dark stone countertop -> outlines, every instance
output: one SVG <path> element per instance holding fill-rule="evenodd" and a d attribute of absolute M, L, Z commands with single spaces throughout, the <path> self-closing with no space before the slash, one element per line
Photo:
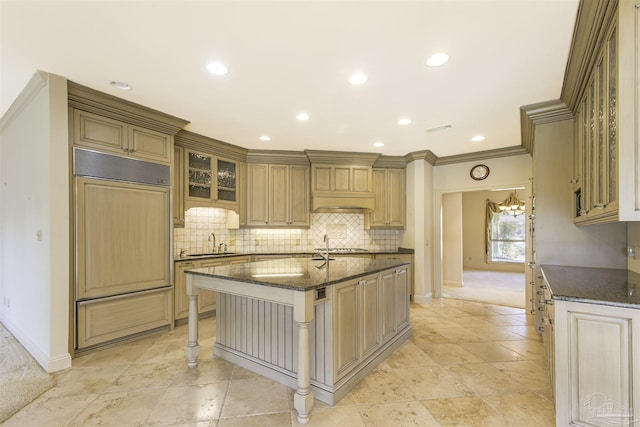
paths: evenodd
<path fill-rule="evenodd" d="M 545 265 L 541 265 L 541 269 L 545 278 L 549 284 L 553 299 L 640 309 L 640 275 L 625 269 L 615 269 Z"/>
<path fill-rule="evenodd" d="M 177 262 L 191 261 L 196 260 L 214 258 L 226 258 L 251 255 L 276 255 L 299 256 L 311 256 L 318 252 L 306 252 L 288 252 L 284 253 L 280 252 L 269 252 L 247 253 L 236 253 L 212 254 L 186 255 L 182 257 L 175 257 L 174 261 Z M 398 251 L 375 251 L 363 252 L 359 254 L 377 255 L 378 254 L 414 254 L 414 249 L 398 248 Z M 341 257 L 349 256 L 349 253 L 334 254 Z"/>
<path fill-rule="evenodd" d="M 337 257 L 322 267 L 324 261 L 316 261 L 309 258 L 290 258 L 216 267 L 199 268 L 186 270 L 187 274 L 221 278 L 243 282 L 303 291 L 319 288 L 405 265 L 410 263 L 397 260 L 380 260 L 352 257 Z"/>

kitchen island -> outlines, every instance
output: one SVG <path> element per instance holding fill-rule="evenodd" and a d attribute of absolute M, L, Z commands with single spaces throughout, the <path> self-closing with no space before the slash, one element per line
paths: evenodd
<path fill-rule="evenodd" d="M 309 258 L 293 258 L 187 270 L 187 294 L 189 298 L 189 339 L 187 355 L 189 367 L 195 367 L 200 350 L 198 335 L 197 298 L 201 289 L 218 291 L 216 342 L 212 351 L 216 355 L 295 389 L 294 406 L 298 413 L 298 423 L 308 423 L 314 397 L 332 406 L 389 355 L 412 335 L 409 320 L 409 283 L 407 279 L 410 263 L 397 260 L 380 260 L 343 257 L 326 262 Z"/>

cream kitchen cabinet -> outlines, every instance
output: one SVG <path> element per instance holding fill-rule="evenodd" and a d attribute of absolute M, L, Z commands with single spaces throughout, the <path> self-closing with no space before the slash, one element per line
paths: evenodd
<path fill-rule="evenodd" d="M 251 256 L 234 256 L 236 257 L 214 258 L 200 260 L 180 261 L 175 263 L 174 274 L 174 318 L 176 321 L 188 317 L 189 305 L 189 299 L 186 294 L 186 270 L 197 268 L 214 267 L 229 265 L 246 263 L 251 261 Z M 198 313 L 207 313 L 216 309 L 216 292 L 202 290 L 198 301 Z"/>
<path fill-rule="evenodd" d="M 378 259 L 395 260 L 399 260 L 412 263 L 407 267 L 407 274 L 406 278 L 408 283 L 410 292 L 409 293 L 412 297 L 414 294 L 414 279 L 413 265 L 414 263 L 412 254 L 404 254 L 400 253 L 396 254 L 390 254 L 376 254 L 374 258 Z"/>
<path fill-rule="evenodd" d="M 185 218 L 184 197 L 184 151 L 182 147 L 176 146 L 174 148 L 174 158 L 172 166 L 172 197 L 173 219 L 173 223 L 174 227 L 184 227 Z"/>
<path fill-rule="evenodd" d="M 335 368 L 334 379 L 339 380 L 357 366 L 380 346 L 381 340 L 379 315 L 381 302 L 380 281 L 380 275 L 376 274 L 336 285 L 334 290 L 335 318 L 334 330 L 335 334 Z"/>
<path fill-rule="evenodd" d="M 165 163 L 171 163 L 173 140 L 171 135 L 148 129 L 78 109 L 73 109 L 73 141 L 74 145 L 90 148 L 105 152 L 134 157 L 144 160 Z"/>
<path fill-rule="evenodd" d="M 373 184 L 373 190 L 375 197 L 375 206 L 370 215 L 370 228 L 405 228 L 405 212 L 406 208 L 405 189 L 405 169 L 378 168 L 374 168 L 372 172 Z"/>
<path fill-rule="evenodd" d="M 399 267 L 399 268 L 382 273 L 381 278 L 381 298 L 383 302 L 380 318 L 381 320 L 381 327 L 382 341 L 385 342 L 409 324 L 409 295 L 408 266 Z"/>
<path fill-rule="evenodd" d="M 232 160 L 218 157 L 212 154 L 185 148 L 184 153 L 184 183 L 185 207 L 217 207 L 229 209 L 239 212 L 240 195 L 239 190 L 239 162 Z"/>
<path fill-rule="evenodd" d="M 637 425 L 637 412 L 640 407 L 640 377 L 637 372 L 638 354 L 640 354 L 640 311 L 635 309 L 593 304 L 554 300 L 555 372 L 556 420 L 558 426 L 578 425 L 583 426 L 603 426 L 607 425 L 630 426 Z"/>
<path fill-rule="evenodd" d="M 312 167 L 312 192 L 337 192 L 360 193 L 368 193 L 372 191 L 372 168 L 367 166 L 333 165 L 314 165 Z"/>
<path fill-rule="evenodd" d="M 247 226 L 307 227 L 310 225 L 309 178 L 309 166 L 297 165 L 267 164 L 248 164 L 247 169 L 248 180 L 247 197 Z"/>
<path fill-rule="evenodd" d="M 637 101 L 640 95 L 640 84 L 637 77 L 638 71 L 640 20 L 640 11 L 635 0 L 586 2 L 584 15 L 602 17 L 589 28 L 592 45 L 585 43 L 583 37 L 576 37 L 587 48 L 582 50 L 572 47 L 568 68 L 582 69 L 587 64 L 587 71 L 577 76 L 575 88 L 569 88 L 568 92 L 577 94 L 569 104 L 575 114 L 573 183 L 574 199 L 574 222 L 578 225 L 584 225 L 618 221 L 640 221 L 640 170 L 637 165 L 637 153 L 640 149 L 640 119 Z M 586 31 L 577 26 L 577 33 L 587 37 Z"/>

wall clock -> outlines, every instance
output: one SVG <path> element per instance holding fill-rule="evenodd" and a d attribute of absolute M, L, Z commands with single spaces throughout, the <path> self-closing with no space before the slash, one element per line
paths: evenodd
<path fill-rule="evenodd" d="M 470 171 L 470 177 L 473 179 L 478 181 L 486 179 L 489 175 L 490 171 L 489 167 L 483 164 L 479 164 L 474 166 L 473 166 Z"/>

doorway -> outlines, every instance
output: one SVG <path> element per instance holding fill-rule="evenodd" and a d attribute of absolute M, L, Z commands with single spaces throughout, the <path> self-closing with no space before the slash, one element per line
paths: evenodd
<path fill-rule="evenodd" d="M 529 193 L 525 186 L 512 188 L 448 193 L 442 194 L 441 226 L 442 262 L 442 297 L 475 301 L 526 309 L 527 292 L 526 283 L 527 216 Z M 504 201 L 514 195 L 522 204 L 519 209 L 509 213 L 500 209 L 505 209 Z M 510 205 L 514 204 L 511 198 Z"/>

